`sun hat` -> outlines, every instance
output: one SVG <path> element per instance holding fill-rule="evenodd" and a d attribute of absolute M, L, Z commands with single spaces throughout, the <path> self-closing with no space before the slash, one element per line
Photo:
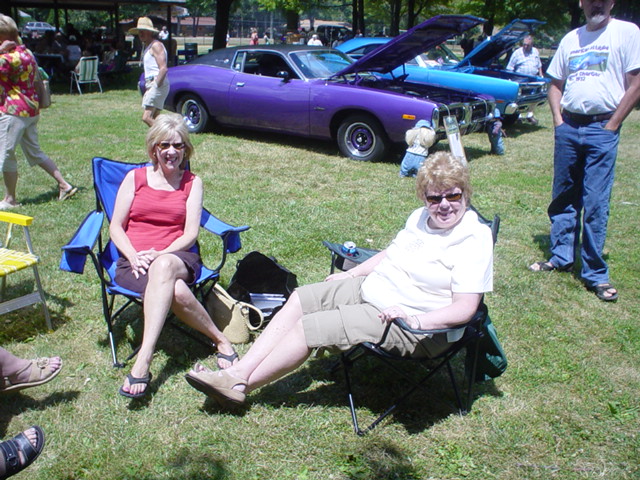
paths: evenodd
<path fill-rule="evenodd" d="M 136 28 L 133 28 L 128 31 L 129 34 L 136 35 L 138 34 L 140 30 L 146 30 L 156 33 L 160 32 L 154 28 L 153 23 L 151 19 L 147 17 L 139 17 Z"/>

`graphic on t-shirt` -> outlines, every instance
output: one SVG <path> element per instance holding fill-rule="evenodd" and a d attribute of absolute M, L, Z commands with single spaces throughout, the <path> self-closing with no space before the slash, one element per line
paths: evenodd
<path fill-rule="evenodd" d="M 569 60 L 569 70 L 571 74 L 579 71 L 586 70 L 597 71 L 602 72 L 606 71 L 609 53 L 607 52 L 599 52 L 592 51 L 578 55 L 572 55 Z"/>

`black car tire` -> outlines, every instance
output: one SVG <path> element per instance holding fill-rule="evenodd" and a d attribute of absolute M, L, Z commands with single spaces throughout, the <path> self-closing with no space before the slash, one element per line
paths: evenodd
<path fill-rule="evenodd" d="M 203 102 L 198 96 L 189 94 L 181 98 L 176 109 L 179 114 L 182 115 L 188 127 L 190 133 L 201 133 L 205 131 L 209 122 L 209 114 Z"/>
<path fill-rule="evenodd" d="M 502 122 L 504 128 L 509 127 L 510 127 L 514 125 L 518 120 L 520 115 L 517 111 L 516 113 L 508 115 L 504 115 Z"/>
<path fill-rule="evenodd" d="M 370 116 L 362 114 L 355 114 L 347 117 L 340 125 L 337 132 L 337 142 L 340 152 L 344 155 L 354 160 L 361 161 L 369 161 L 373 162 L 382 160 L 385 156 L 389 148 L 390 143 L 384 130 L 378 121 Z"/>

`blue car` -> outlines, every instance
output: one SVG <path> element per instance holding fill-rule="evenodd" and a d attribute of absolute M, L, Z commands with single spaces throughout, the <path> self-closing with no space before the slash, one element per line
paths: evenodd
<path fill-rule="evenodd" d="M 446 45 L 445 41 L 463 32 L 444 31 L 434 28 L 431 33 L 429 42 L 416 43 L 414 29 L 419 28 L 428 33 L 431 19 L 395 38 L 377 37 L 356 37 L 336 47 L 356 60 L 370 54 L 378 55 L 385 50 L 400 50 L 405 52 L 406 63 L 392 70 L 381 72 L 388 78 L 405 78 L 410 81 L 432 84 L 467 90 L 494 97 L 498 108 L 507 123 L 515 121 L 521 112 L 526 111 L 532 105 L 539 106 L 545 104 L 548 85 L 548 79 L 519 74 L 490 65 L 495 55 L 504 53 L 510 49 L 528 33 L 532 25 L 541 22 L 526 20 L 517 20 L 487 41 L 482 43 L 461 61 Z M 464 27 L 468 30 L 485 21 L 476 17 L 476 23 L 465 22 Z M 484 61 L 487 56 L 491 56 L 490 61 Z"/>

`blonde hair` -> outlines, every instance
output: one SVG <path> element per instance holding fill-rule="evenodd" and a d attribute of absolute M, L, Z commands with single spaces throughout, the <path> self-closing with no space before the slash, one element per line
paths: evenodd
<path fill-rule="evenodd" d="M 439 192 L 455 188 L 460 188 L 467 205 L 470 205 L 470 200 L 472 192 L 470 181 L 469 169 L 457 158 L 448 152 L 439 151 L 427 157 L 417 173 L 416 190 L 418 198 L 422 201 L 426 201 L 426 197 L 429 190 Z"/>
<path fill-rule="evenodd" d="M 426 127 L 416 127 L 418 128 L 413 128 L 406 131 L 405 138 L 407 145 L 412 146 L 418 138 L 419 143 L 422 147 L 427 148 L 431 147 L 435 142 L 436 137 L 435 132 L 433 129 Z"/>
<path fill-rule="evenodd" d="M 194 149 L 189 137 L 188 129 L 181 115 L 173 113 L 160 114 L 155 120 L 152 126 L 149 130 L 146 136 L 146 144 L 148 156 L 151 160 L 153 165 L 156 166 L 158 162 L 154 154 L 154 148 L 159 142 L 176 133 L 180 136 L 183 143 L 185 143 L 183 160 L 179 167 L 184 170 L 194 151 Z"/>
<path fill-rule="evenodd" d="M 11 40 L 17 43 L 21 43 L 19 36 L 19 32 L 16 24 L 12 17 L 2 14 L 0 14 L 0 36 L 6 37 Z"/>

